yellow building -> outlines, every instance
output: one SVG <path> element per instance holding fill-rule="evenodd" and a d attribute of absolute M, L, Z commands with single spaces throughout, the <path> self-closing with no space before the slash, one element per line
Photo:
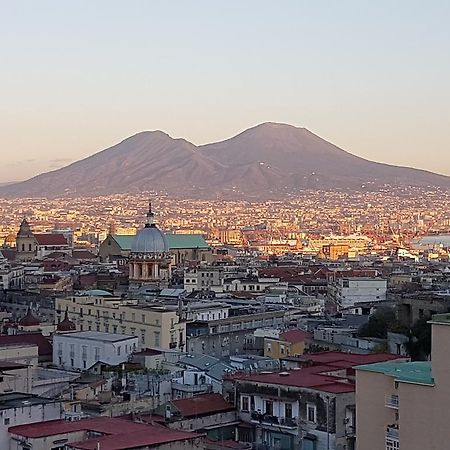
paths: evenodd
<path fill-rule="evenodd" d="M 118 297 L 114 297 L 108 292 L 99 290 L 87 291 L 84 295 L 64 298 L 57 298 L 55 302 L 56 314 L 56 323 L 62 321 L 66 312 L 70 321 L 75 323 L 77 331 L 98 331 L 130 335 L 139 337 L 141 348 L 184 349 L 186 338 L 185 322 L 180 322 L 176 310 L 170 310 L 163 306 L 147 306 L 138 304 L 137 300 L 123 299 Z"/>
<path fill-rule="evenodd" d="M 290 356 L 294 356 L 303 355 L 307 341 L 311 338 L 310 334 L 302 330 L 296 329 L 280 333 L 278 338 L 272 337 L 268 337 L 264 338 L 264 356 L 266 356 L 274 359 L 278 359 Z"/>

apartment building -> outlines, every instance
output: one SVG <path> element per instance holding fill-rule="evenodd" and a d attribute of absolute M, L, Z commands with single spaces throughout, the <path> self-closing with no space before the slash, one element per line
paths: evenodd
<path fill-rule="evenodd" d="M 138 301 L 111 296 L 108 292 L 99 290 L 86 291 L 81 295 L 55 299 L 56 323 L 62 321 L 67 310 L 69 320 L 75 323 L 77 331 L 96 331 L 134 336 L 138 337 L 141 348 L 183 349 L 186 342 L 186 322 L 181 322 L 176 310 L 167 308 L 163 306 L 153 306 L 145 304 L 139 304 Z"/>
<path fill-rule="evenodd" d="M 439 314 L 433 316 L 430 322 L 432 327 L 432 346 L 431 361 L 419 362 L 394 362 L 363 365 L 356 368 L 357 443 L 358 450 L 395 450 L 399 449 L 410 450 L 440 450 L 448 448 L 448 434 L 449 414 L 448 401 L 450 393 L 450 361 L 448 357 L 448 344 L 450 340 L 450 314 Z"/>
<path fill-rule="evenodd" d="M 382 278 L 368 277 L 343 277 L 328 283 L 328 295 L 331 300 L 337 304 L 340 309 L 351 307 L 360 302 L 370 302 L 385 301 L 387 292 L 387 280 Z"/>
<path fill-rule="evenodd" d="M 99 362 L 113 366 L 123 363 L 128 361 L 133 352 L 137 351 L 139 344 L 138 337 L 101 332 L 91 331 L 83 331 L 81 332 L 71 332 L 63 334 L 55 334 L 53 337 L 53 363 L 58 366 L 69 370 L 87 370 Z"/>
<path fill-rule="evenodd" d="M 385 354 L 360 355 L 336 352 L 324 352 L 308 356 L 308 366 L 289 370 L 230 374 L 225 377 L 224 391 L 228 399 L 233 400 L 238 410 L 238 417 L 245 424 L 239 427 L 239 440 L 267 446 L 262 448 L 273 448 L 281 450 L 353 450 L 355 441 L 355 391 L 353 367 L 363 361 L 370 362 L 385 361 L 396 357 Z M 369 444 L 364 450 L 373 450 Z"/>
<path fill-rule="evenodd" d="M 271 328 L 285 328 L 288 319 L 284 311 L 270 311 L 251 314 L 244 314 L 226 318 L 188 323 L 186 327 L 187 337 L 187 345 L 186 350 L 191 353 L 205 353 L 212 356 L 220 358 L 245 353 L 247 347 L 254 344 L 254 331 L 258 328 L 266 327 Z"/>

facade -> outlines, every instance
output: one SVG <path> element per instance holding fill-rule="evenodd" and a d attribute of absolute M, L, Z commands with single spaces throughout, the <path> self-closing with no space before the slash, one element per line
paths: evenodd
<path fill-rule="evenodd" d="M 87 370 L 99 362 L 114 366 L 128 361 L 133 352 L 137 351 L 139 343 L 137 337 L 102 332 L 88 331 L 81 332 L 71 332 L 63 334 L 55 334 L 53 337 L 53 363 L 61 368 L 72 370 Z"/>
<path fill-rule="evenodd" d="M 303 354 L 307 343 L 312 337 L 310 334 L 302 330 L 289 330 L 289 331 L 278 333 L 278 337 L 264 337 L 264 355 L 275 359 L 279 359 L 288 356 L 298 356 Z"/>
<path fill-rule="evenodd" d="M 391 360 L 393 356 L 385 354 L 358 355 L 337 352 L 326 352 L 308 355 L 309 361 L 306 367 L 289 370 L 254 373 L 231 374 L 225 379 L 224 390 L 229 399 L 233 399 L 238 410 L 238 415 L 245 425 L 239 428 L 238 440 L 257 444 L 257 448 L 275 448 L 281 450 L 353 450 L 355 442 L 355 391 L 353 367 L 362 361 L 372 362 Z M 361 449 L 373 449 L 370 445 Z"/>
<path fill-rule="evenodd" d="M 186 341 L 186 323 L 181 321 L 176 310 L 166 308 L 162 306 L 151 306 L 139 305 L 136 300 L 130 300 L 112 296 L 107 292 L 95 290 L 86 292 L 82 295 L 55 299 L 56 317 L 56 323 L 62 321 L 67 310 L 68 319 L 74 323 L 77 331 L 98 331 L 119 334 L 124 334 L 139 337 L 140 348 L 184 349 Z"/>
<path fill-rule="evenodd" d="M 186 350 L 190 353 L 204 353 L 219 358 L 227 357 L 233 355 L 245 353 L 248 346 L 254 345 L 254 331 L 258 328 L 267 327 L 282 328 L 286 325 L 287 319 L 284 311 L 272 311 L 252 314 L 245 314 L 231 317 L 213 320 L 188 323 L 186 326 L 187 337 Z"/>
<path fill-rule="evenodd" d="M 24 286 L 24 269 L 22 265 L 12 263 L 7 260 L 0 250 L 0 290 L 21 290 Z"/>
<path fill-rule="evenodd" d="M 54 420 L 62 418 L 63 410 L 63 404 L 62 400 L 53 400 L 25 393 L 12 392 L 10 393 L 0 394 L 0 411 L 1 415 L 0 426 L 0 448 L 5 450 L 10 449 L 10 436 L 8 429 L 13 426 L 29 424 L 35 422 Z M 16 449 L 27 448 L 22 446 L 15 446 Z"/>
<path fill-rule="evenodd" d="M 47 233 L 37 234 L 33 233 L 26 219 L 23 219 L 16 237 L 16 248 L 17 252 L 16 259 L 21 262 L 29 262 L 35 259 L 42 259 L 54 252 L 59 252 L 71 254 L 72 248 L 65 236 L 61 233 Z"/>
<path fill-rule="evenodd" d="M 435 450 L 448 448 L 448 429 L 449 418 L 448 400 L 450 392 L 450 362 L 448 356 L 448 344 L 450 340 L 450 314 L 437 314 L 431 319 L 432 333 L 432 346 L 431 361 L 419 362 L 396 362 L 365 365 L 357 367 L 356 386 L 357 426 L 357 444 L 359 450 L 395 450 L 399 449 L 416 450 Z"/>
<path fill-rule="evenodd" d="M 385 301 L 387 292 L 387 280 L 382 278 L 360 277 L 343 277 L 329 283 L 328 288 L 328 295 L 333 302 L 341 309 L 351 307 L 360 302 L 370 302 Z"/>

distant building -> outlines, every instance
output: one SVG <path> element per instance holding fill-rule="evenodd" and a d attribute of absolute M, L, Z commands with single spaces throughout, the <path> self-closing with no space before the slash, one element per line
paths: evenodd
<path fill-rule="evenodd" d="M 86 370 L 98 363 L 114 366 L 128 361 L 133 352 L 137 350 L 139 344 L 137 337 L 102 332 L 88 331 L 82 332 L 73 332 L 62 334 L 55 334 L 53 337 L 53 363 L 62 368 L 70 370 Z"/>
<path fill-rule="evenodd" d="M 186 342 L 186 323 L 181 321 L 176 309 L 169 309 L 162 306 L 154 306 L 138 305 L 137 301 L 113 296 L 108 292 L 100 290 L 90 290 L 75 296 L 59 298 L 55 299 L 56 319 L 57 324 L 64 319 L 67 310 L 68 319 L 74 323 L 77 331 L 98 331 L 110 333 L 125 334 L 138 337 L 142 348 L 183 349 Z"/>
<path fill-rule="evenodd" d="M 309 333 L 299 329 L 293 329 L 278 334 L 278 337 L 264 337 L 264 355 L 275 359 L 279 359 L 288 356 L 297 356 L 303 354 L 307 343 L 313 336 Z"/>
<path fill-rule="evenodd" d="M 387 292 L 387 280 L 382 278 L 370 277 L 343 277 L 329 283 L 328 288 L 328 296 L 338 307 L 340 309 L 351 307 L 360 302 L 370 302 L 385 301 Z"/>
<path fill-rule="evenodd" d="M 42 234 L 33 233 L 27 220 L 23 219 L 16 237 L 16 259 L 19 261 L 29 262 L 35 259 L 42 259 L 54 252 L 60 252 L 68 254 L 72 253 L 72 247 L 64 234 L 60 233 L 40 233 Z"/>

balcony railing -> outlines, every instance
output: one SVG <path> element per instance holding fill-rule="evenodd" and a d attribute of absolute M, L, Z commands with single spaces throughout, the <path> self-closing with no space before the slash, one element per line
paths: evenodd
<path fill-rule="evenodd" d="M 265 414 L 259 413 L 255 411 L 251 411 L 251 421 L 266 425 L 280 427 L 280 428 L 295 429 L 298 427 L 297 422 L 295 418 L 280 418 L 276 416 Z"/>
<path fill-rule="evenodd" d="M 190 393 L 211 392 L 212 390 L 212 385 L 208 384 L 202 384 L 194 385 L 184 384 L 176 382 L 172 382 L 172 389 Z"/>
<path fill-rule="evenodd" d="M 399 431 L 398 427 L 390 426 L 388 426 L 386 430 L 386 438 L 391 440 L 395 440 L 398 441 L 399 439 Z"/>
<path fill-rule="evenodd" d="M 392 394 L 394 395 L 387 395 L 385 398 L 385 406 L 391 408 L 398 409 L 399 407 L 399 399 L 398 395 Z"/>

